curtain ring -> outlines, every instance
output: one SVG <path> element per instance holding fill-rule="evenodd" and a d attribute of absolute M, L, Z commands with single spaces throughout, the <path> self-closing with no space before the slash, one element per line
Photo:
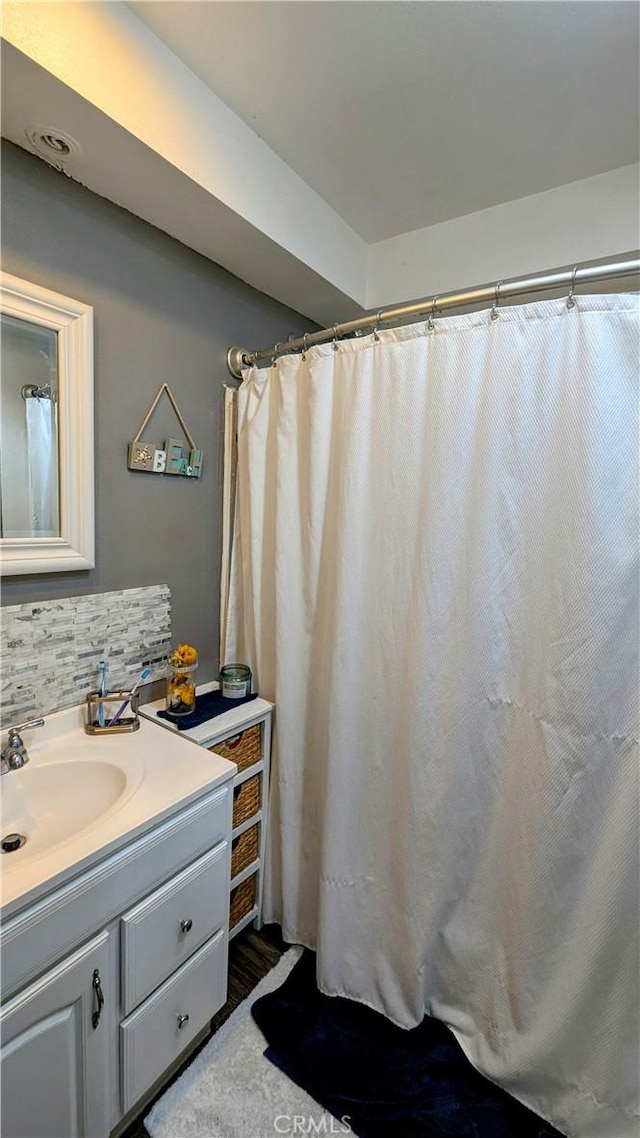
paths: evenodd
<path fill-rule="evenodd" d="M 380 337 L 380 328 L 382 308 L 377 311 L 376 320 L 373 333 L 375 341 L 379 341 Z"/>
<path fill-rule="evenodd" d="M 436 305 L 439 293 L 432 298 L 432 302 L 431 311 L 427 324 L 427 331 L 432 333 L 435 329 L 435 324 L 434 320 L 435 312 Z"/>
<path fill-rule="evenodd" d="M 278 353 L 279 349 L 282 345 L 282 342 L 277 342 L 274 347 L 274 353 L 271 360 L 271 366 L 274 367 L 277 365 Z"/>
<path fill-rule="evenodd" d="M 573 269 L 572 276 L 571 286 L 566 305 L 567 309 L 571 309 L 575 307 L 576 303 L 574 298 L 576 279 L 578 269 L 578 265 L 575 265 Z"/>
<path fill-rule="evenodd" d="M 303 333 L 303 344 L 301 356 L 302 361 L 306 361 L 307 341 L 308 337 L 308 333 Z"/>
<path fill-rule="evenodd" d="M 499 301 L 500 297 L 500 289 L 503 282 L 498 280 L 495 285 L 495 298 L 494 303 L 491 311 L 490 318 L 493 322 L 498 319 L 500 314 L 498 310 Z"/>
<path fill-rule="evenodd" d="M 333 325 L 334 331 L 334 335 L 332 347 L 333 347 L 333 351 L 338 351 L 338 325 L 337 323 Z"/>

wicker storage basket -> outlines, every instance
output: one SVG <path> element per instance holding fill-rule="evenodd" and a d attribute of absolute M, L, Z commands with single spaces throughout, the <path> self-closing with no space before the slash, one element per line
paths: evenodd
<path fill-rule="evenodd" d="M 231 880 L 250 864 L 258 859 L 259 854 L 258 825 L 257 824 L 232 840 L 231 869 Z"/>
<path fill-rule="evenodd" d="M 262 758 L 261 733 L 261 724 L 259 723 L 210 747 L 209 749 L 236 764 L 239 772 L 259 762 Z"/>
<path fill-rule="evenodd" d="M 234 787 L 233 794 L 234 798 L 233 807 L 233 827 L 235 828 L 258 812 L 260 801 L 260 773 Z"/>
<path fill-rule="evenodd" d="M 257 892 L 256 887 L 257 883 L 255 874 L 240 884 L 232 890 L 230 896 L 229 925 L 230 932 L 242 919 L 242 918 L 254 908 L 256 901 Z"/>

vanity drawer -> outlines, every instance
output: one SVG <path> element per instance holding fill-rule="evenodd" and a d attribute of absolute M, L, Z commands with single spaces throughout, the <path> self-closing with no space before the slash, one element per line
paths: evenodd
<path fill-rule="evenodd" d="M 128 1111 L 174 1061 L 205 1026 L 224 1002 L 226 991 L 226 938 L 221 930 L 188 960 L 181 969 L 120 1025 L 123 1112 Z"/>
<path fill-rule="evenodd" d="M 164 884 L 123 916 L 121 922 L 122 966 L 122 995 L 123 1015 L 130 1012 L 216 932 L 226 924 L 228 913 L 229 849 L 228 842 L 222 842 L 212 850 Z"/>

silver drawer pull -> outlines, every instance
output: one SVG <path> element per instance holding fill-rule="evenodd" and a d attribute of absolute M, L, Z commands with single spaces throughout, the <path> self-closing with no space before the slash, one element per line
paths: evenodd
<path fill-rule="evenodd" d="M 182 934 L 185 935 L 191 930 L 193 923 L 191 919 L 185 920 L 180 920 L 180 929 Z"/>
<path fill-rule="evenodd" d="M 188 1013 L 183 1015 L 178 1015 L 177 1018 L 178 1029 L 181 1030 L 184 1025 L 189 1022 L 189 1017 Z"/>

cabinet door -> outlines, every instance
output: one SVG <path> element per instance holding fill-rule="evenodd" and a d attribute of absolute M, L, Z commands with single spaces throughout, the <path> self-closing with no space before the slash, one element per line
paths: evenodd
<path fill-rule="evenodd" d="M 107 948 L 108 933 L 103 932 L 5 1005 L 0 1014 L 1 1131 L 3 1138 L 49 1138 L 53 1135 L 69 1138 L 106 1138 L 110 1129 L 109 1092 L 111 1084 L 109 1043 L 113 994 L 108 978 L 109 960 Z"/>

